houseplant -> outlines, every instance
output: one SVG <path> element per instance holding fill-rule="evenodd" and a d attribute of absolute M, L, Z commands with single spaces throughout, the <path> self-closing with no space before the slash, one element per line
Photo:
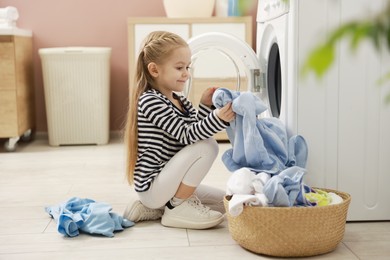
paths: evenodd
<path fill-rule="evenodd" d="M 351 47 L 351 51 L 357 51 L 360 43 L 364 40 L 369 40 L 378 52 L 385 51 L 390 51 L 390 1 L 387 1 L 384 9 L 367 18 L 363 19 L 354 20 L 344 24 L 331 32 L 325 41 L 318 44 L 309 54 L 302 68 L 302 73 L 304 76 L 311 72 L 313 72 L 318 78 L 322 78 L 332 65 L 335 59 L 335 54 L 338 44 L 342 40 L 348 40 Z M 378 80 L 378 84 L 383 84 L 390 80 L 390 70 Z M 390 104 L 390 93 L 388 93 L 385 98 L 385 102 Z"/>

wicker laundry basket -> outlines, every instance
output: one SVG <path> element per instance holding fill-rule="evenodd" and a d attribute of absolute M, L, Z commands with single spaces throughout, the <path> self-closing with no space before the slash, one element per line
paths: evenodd
<path fill-rule="evenodd" d="M 322 188 L 320 189 L 329 192 L 334 192 L 343 198 L 343 203 L 319 207 L 255 207 L 245 206 L 243 211 L 239 216 L 234 217 L 229 214 L 228 206 L 229 196 L 225 196 L 224 203 L 227 214 L 229 230 L 232 237 L 239 245 L 248 250 L 260 254 L 282 257 L 295 257 L 312 256 L 327 253 L 333 251 L 341 241 L 344 235 L 347 213 L 351 198 L 349 194 L 343 192 Z"/>

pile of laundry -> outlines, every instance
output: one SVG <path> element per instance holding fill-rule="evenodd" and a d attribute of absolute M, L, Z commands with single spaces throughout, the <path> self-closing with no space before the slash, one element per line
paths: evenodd
<path fill-rule="evenodd" d="M 85 198 L 73 197 L 65 202 L 57 205 L 49 206 L 45 208 L 46 212 L 56 221 L 58 232 L 66 236 L 71 237 L 78 236 L 80 232 L 96 235 L 101 235 L 109 237 L 113 237 L 115 231 L 121 231 L 125 228 L 131 227 L 135 225 L 135 223 L 120 216 L 117 213 L 111 212 L 112 208 L 109 204 L 101 202 L 97 202 L 91 199 Z"/>
<path fill-rule="evenodd" d="M 303 183 L 303 177 L 306 173 L 306 166 L 308 151 L 305 139 L 299 135 L 288 137 L 286 128 L 279 118 L 258 118 L 259 115 L 267 110 L 269 106 L 253 93 L 233 91 L 225 88 L 218 88 L 213 95 L 213 105 L 219 109 L 231 101 L 232 108 L 236 115 L 235 119 L 226 130 L 232 148 L 223 153 L 222 160 L 225 165 L 232 173 L 227 186 L 227 195 L 233 195 L 229 203 L 229 211 L 235 217 L 242 212 L 242 205 L 273 206 L 280 207 L 303 206 L 320 206 L 342 202 L 342 198 L 336 194 L 313 189 Z"/>
<path fill-rule="evenodd" d="M 341 203 L 343 199 L 335 193 L 313 188 L 306 185 L 302 181 L 305 170 L 296 166 L 293 166 L 276 175 L 272 175 L 264 172 L 256 173 L 247 168 L 242 168 L 234 172 L 229 179 L 227 183 L 227 195 L 231 196 L 229 203 L 229 214 L 236 217 L 242 213 L 244 206 L 279 207 L 284 207 L 301 206 L 306 207 L 323 206 Z"/>

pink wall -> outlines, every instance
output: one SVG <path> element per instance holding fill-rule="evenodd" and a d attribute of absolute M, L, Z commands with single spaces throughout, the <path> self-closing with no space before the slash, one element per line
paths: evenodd
<path fill-rule="evenodd" d="M 110 109 L 110 130 L 121 130 L 126 113 L 128 98 L 127 26 L 126 21 L 128 17 L 155 16 L 165 16 L 162 0 L 150 0 L 146 1 L 134 0 L 116 0 L 112 1 L 104 0 L 56 0 L 0 0 L 0 7 L 13 6 L 17 8 L 20 16 L 17 24 L 19 28 L 28 29 L 33 31 L 34 64 L 36 117 L 36 131 L 47 131 L 47 127 L 42 77 L 41 63 L 38 53 L 38 49 L 42 48 L 72 46 L 95 46 L 112 48 L 111 65 L 111 86 Z"/>

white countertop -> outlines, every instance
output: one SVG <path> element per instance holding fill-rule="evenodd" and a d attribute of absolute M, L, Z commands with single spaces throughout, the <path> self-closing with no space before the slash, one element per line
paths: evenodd
<path fill-rule="evenodd" d="M 24 29 L 8 27 L 1 27 L 0 25 L 0 35 L 8 35 L 23 36 L 27 36 L 31 37 L 32 35 L 32 31 Z"/>

